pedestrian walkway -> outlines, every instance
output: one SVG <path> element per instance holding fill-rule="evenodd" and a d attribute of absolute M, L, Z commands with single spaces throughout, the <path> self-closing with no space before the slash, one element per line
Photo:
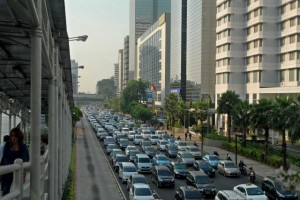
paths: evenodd
<path fill-rule="evenodd" d="M 116 181 L 109 167 L 109 165 L 98 141 L 90 126 L 87 121 L 85 116 L 77 123 L 76 130 L 76 146 L 75 169 L 75 200 L 82 200 L 111 199 L 115 200 L 122 199 L 121 194 Z"/>

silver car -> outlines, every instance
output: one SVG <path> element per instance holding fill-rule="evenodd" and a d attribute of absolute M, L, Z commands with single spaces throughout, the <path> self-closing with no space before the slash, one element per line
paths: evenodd
<path fill-rule="evenodd" d="M 235 162 L 229 161 L 223 160 L 225 161 L 219 161 L 218 166 L 218 172 L 222 174 L 226 177 L 227 176 L 239 176 L 240 174 L 238 167 L 233 163 Z"/>

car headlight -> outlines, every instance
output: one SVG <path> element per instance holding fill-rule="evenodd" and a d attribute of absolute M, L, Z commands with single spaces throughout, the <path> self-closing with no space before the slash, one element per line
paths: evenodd
<path fill-rule="evenodd" d="M 212 188 L 211 187 L 212 191 L 216 191 L 216 188 Z"/>
<path fill-rule="evenodd" d="M 278 191 L 277 193 L 279 197 L 283 197 L 285 196 L 280 193 Z"/>
<path fill-rule="evenodd" d="M 199 191 L 203 192 L 205 190 L 203 188 L 199 188 Z"/>
<path fill-rule="evenodd" d="M 212 172 L 215 172 L 214 168 L 213 170 L 212 168 Z"/>
<path fill-rule="evenodd" d="M 176 180 L 173 178 L 172 177 L 171 182 L 174 182 Z"/>
<path fill-rule="evenodd" d="M 158 178 L 159 183 L 160 182 L 162 182 L 164 181 L 160 178 Z"/>
<path fill-rule="evenodd" d="M 298 194 L 296 193 L 295 192 L 294 197 L 298 197 Z"/>

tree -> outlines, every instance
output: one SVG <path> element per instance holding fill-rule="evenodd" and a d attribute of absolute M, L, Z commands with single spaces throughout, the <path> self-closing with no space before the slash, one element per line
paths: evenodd
<path fill-rule="evenodd" d="M 153 114 L 151 110 L 144 105 L 143 105 L 139 103 L 132 102 L 131 105 L 132 110 L 131 115 L 136 119 L 142 120 L 144 122 L 151 119 L 153 116 Z"/>
<path fill-rule="evenodd" d="M 168 95 L 165 99 L 164 106 L 164 110 L 167 116 L 167 121 L 170 123 L 168 124 L 172 126 L 176 123 L 175 122 L 176 117 L 175 116 L 177 103 L 178 101 L 178 96 L 176 94 L 172 93 Z"/>
<path fill-rule="evenodd" d="M 286 158 L 287 160 L 286 145 L 286 135 L 285 131 L 289 129 L 291 124 L 287 124 L 289 117 L 289 116 L 295 114 L 291 111 L 290 107 L 293 103 L 293 99 L 292 98 L 284 97 L 277 97 L 274 102 L 274 108 L 272 111 L 272 116 L 270 120 L 273 129 L 277 130 L 281 133 L 282 137 L 282 163 L 283 169 L 287 170 L 287 163 Z"/>
<path fill-rule="evenodd" d="M 176 105 L 175 110 L 175 119 L 178 123 L 178 124 L 182 125 L 182 121 L 186 120 L 184 118 L 185 112 L 187 108 L 187 107 L 184 101 L 183 100 L 179 100 Z"/>
<path fill-rule="evenodd" d="M 114 84 L 114 79 L 112 78 L 110 79 L 104 79 L 100 81 L 97 82 L 97 87 L 96 85 L 97 92 L 102 98 L 102 99 L 106 100 L 111 99 L 114 95 L 115 97 L 116 89 L 116 88 Z"/>
<path fill-rule="evenodd" d="M 264 161 L 266 161 L 266 157 L 268 156 L 269 132 L 271 128 L 271 125 L 270 120 L 272 117 L 274 107 L 273 100 L 269 99 L 261 99 L 257 102 L 259 103 L 254 105 L 253 106 L 251 109 L 250 122 L 255 128 L 264 130 L 265 144 L 264 157 Z"/>
<path fill-rule="evenodd" d="M 218 114 L 227 114 L 227 126 L 228 138 L 228 142 L 231 142 L 231 123 L 233 108 L 235 105 L 239 103 L 240 99 L 239 100 L 239 95 L 234 92 L 235 91 L 229 91 L 229 90 L 224 93 L 223 93 L 221 97 L 218 101 L 218 105 L 217 110 Z"/>
<path fill-rule="evenodd" d="M 233 107 L 232 117 L 234 125 L 242 129 L 243 135 L 243 146 L 246 146 L 246 135 L 248 127 L 250 124 L 250 114 L 251 104 L 250 106 L 247 100 L 244 101 L 241 101 Z"/>
<path fill-rule="evenodd" d="M 80 120 L 83 115 L 80 109 L 79 108 L 74 106 L 72 110 L 72 126 L 75 127 L 76 123 Z"/>
<path fill-rule="evenodd" d="M 289 134 L 289 138 L 290 138 L 292 143 L 294 143 L 298 140 L 300 139 L 300 103 L 300 94 L 296 99 L 295 101 L 289 108 L 290 111 L 287 112 L 292 113 L 293 113 L 292 115 L 288 116 L 287 122 L 289 125 L 288 124 L 289 129 L 288 130 Z"/>
<path fill-rule="evenodd" d="M 146 102 L 146 92 L 150 87 L 150 83 L 146 81 L 144 81 L 140 79 L 141 80 L 133 80 L 129 81 L 126 87 L 121 94 L 120 105 L 121 110 L 125 113 L 130 113 L 128 106 L 131 102 L 135 102 L 139 103 Z"/>

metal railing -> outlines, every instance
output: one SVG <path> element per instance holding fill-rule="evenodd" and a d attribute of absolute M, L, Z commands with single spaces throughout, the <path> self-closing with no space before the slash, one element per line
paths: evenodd
<path fill-rule="evenodd" d="M 12 173 L 13 173 L 13 181 L 11 186 L 10 193 L 7 194 L 1 197 L 0 199 L 5 200 L 11 200 L 13 199 L 20 200 L 24 198 L 29 197 L 30 183 L 30 171 L 31 163 L 29 162 L 25 162 L 23 163 L 22 159 L 16 159 L 14 163 L 15 164 L 0 166 L 0 174 L 1 176 L 5 174 Z M 41 173 L 40 177 L 41 181 L 41 199 L 46 200 L 48 199 L 48 192 L 45 186 L 47 186 L 48 178 L 48 149 L 41 157 Z"/>

